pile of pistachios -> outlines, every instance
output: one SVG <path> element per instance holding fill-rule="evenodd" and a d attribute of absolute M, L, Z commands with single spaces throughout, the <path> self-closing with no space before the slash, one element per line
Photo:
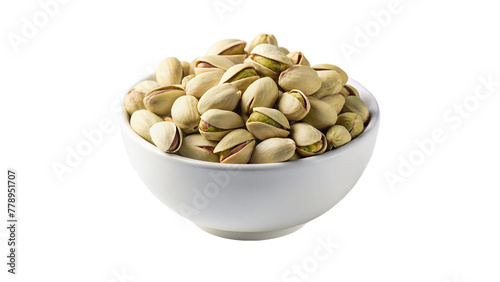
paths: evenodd
<path fill-rule="evenodd" d="M 362 133 L 369 118 L 369 110 L 354 87 L 347 84 L 348 76 L 341 68 L 331 64 L 311 65 L 302 52 L 289 52 L 285 47 L 279 47 L 276 38 L 271 34 L 260 34 L 248 44 L 244 41 L 233 39 L 221 40 L 210 47 L 204 56 L 198 58 L 190 63 L 170 56 L 159 63 L 155 72 L 156 80 L 146 80 L 139 83 L 125 96 L 124 106 L 130 117 L 130 125 L 136 133 L 166 153 L 175 153 L 185 157 L 212 162 L 245 164 L 250 163 L 269 163 L 289 161 L 321 154 L 344 145 Z"/>

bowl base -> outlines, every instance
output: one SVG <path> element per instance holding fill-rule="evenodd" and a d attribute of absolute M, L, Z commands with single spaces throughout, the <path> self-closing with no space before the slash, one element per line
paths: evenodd
<path fill-rule="evenodd" d="M 238 232 L 232 231 L 222 230 L 200 226 L 198 225 L 199 228 L 213 235 L 229 239 L 240 240 L 263 240 L 275 238 L 290 234 L 296 231 L 306 224 L 302 224 L 293 227 L 276 230 L 259 232 Z"/>

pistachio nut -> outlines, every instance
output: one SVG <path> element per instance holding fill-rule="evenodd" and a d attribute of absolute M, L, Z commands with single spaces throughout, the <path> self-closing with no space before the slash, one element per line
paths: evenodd
<path fill-rule="evenodd" d="M 235 64 L 240 64 L 244 61 L 248 54 L 245 52 L 246 42 L 241 40 L 235 39 L 226 39 L 217 42 L 210 47 L 205 55 L 219 55 L 225 57 L 230 60 Z"/>
<path fill-rule="evenodd" d="M 194 132 L 198 131 L 198 127 L 200 120 L 200 116 L 197 109 L 198 100 L 194 96 L 184 95 L 175 100 L 172 106 L 171 111 L 171 115 L 173 120 L 178 127 L 186 134 L 190 134 Z"/>
<path fill-rule="evenodd" d="M 293 53 L 288 53 L 287 55 L 291 60 L 294 65 L 298 65 L 309 66 L 311 65 L 302 52 L 291 52 Z"/>
<path fill-rule="evenodd" d="M 200 114 L 203 114 L 210 109 L 216 109 L 227 110 L 231 111 L 235 109 L 239 102 L 240 101 L 241 93 L 234 85 L 229 83 L 224 83 L 211 88 L 201 97 L 198 103 L 198 110 Z"/>
<path fill-rule="evenodd" d="M 357 113 L 349 112 L 339 114 L 336 124 L 344 126 L 347 129 L 351 135 L 352 139 L 356 138 L 357 136 L 361 134 L 364 129 L 364 127 L 362 119 Z"/>
<path fill-rule="evenodd" d="M 293 155 L 292 156 L 288 161 L 292 161 L 296 160 L 301 159 L 301 156 L 295 151 Z"/>
<path fill-rule="evenodd" d="M 173 122 L 173 118 L 172 120 L 171 116 L 164 116 L 163 119 L 163 121 L 169 121 Z"/>
<path fill-rule="evenodd" d="M 242 117 L 236 113 L 231 111 L 216 109 L 210 109 L 204 113 L 201 117 L 199 124 L 199 133 L 203 136 L 208 140 L 213 141 L 219 141 L 228 133 L 232 130 L 245 126 Z"/>
<path fill-rule="evenodd" d="M 255 69 L 251 65 L 247 64 L 237 64 L 228 69 L 223 75 L 219 82 L 219 84 L 227 83 L 231 83 L 243 92 L 248 88 L 248 86 L 258 79 L 260 78 Z"/>
<path fill-rule="evenodd" d="M 173 85 L 171 86 L 164 86 L 157 88 L 153 89 L 146 94 L 144 100 L 143 99 L 146 109 L 158 115 L 166 115 L 170 114 L 172 105 L 177 98 L 186 94 L 182 86 L 177 86 Z"/>
<path fill-rule="evenodd" d="M 289 138 L 270 138 L 263 141 L 256 146 L 249 163 L 256 163 L 254 164 L 263 163 L 268 163 L 283 162 L 288 160 L 294 155 L 296 146 L 294 141 Z"/>
<path fill-rule="evenodd" d="M 332 70 L 335 71 L 340 75 L 343 87 L 346 84 L 348 80 L 348 76 L 345 71 L 344 71 L 339 67 L 335 65 L 329 64 L 320 64 L 313 66 L 313 68 L 318 71 Z"/>
<path fill-rule="evenodd" d="M 367 106 L 359 97 L 353 96 L 348 96 L 346 97 L 345 98 L 345 103 L 342 109 L 342 112 L 352 112 L 356 113 L 362 117 L 363 123 L 367 121 L 369 117 L 369 111 Z"/>
<path fill-rule="evenodd" d="M 341 89 L 340 94 L 341 94 L 345 97 L 350 96 L 354 96 L 358 97 L 360 96 L 358 90 L 352 86 L 347 84 Z"/>
<path fill-rule="evenodd" d="M 290 52 L 287 48 L 283 47 L 279 47 L 282 52 L 286 55 L 288 55 Z"/>
<path fill-rule="evenodd" d="M 244 164 L 248 163 L 250 159 L 254 149 L 255 145 L 255 137 L 251 133 L 244 129 L 237 129 L 228 133 L 217 145 L 214 150 L 214 153 L 219 153 L 221 163 Z"/>
<path fill-rule="evenodd" d="M 333 126 L 329 128 L 326 134 L 326 138 L 328 143 L 328 148 L 326 149 L 331 150 L 340 147 L 351 141 L 351 135 L 347 129 L 343 126 L 339 125 L 333 125 Z"/>
<path fill-rule="evenodd" d="M 141 109 L 145 109 L 144 103 L 143 101 L 146 93 L 155 88 L 159 87 L 158 82 L 151 80 L 146 80 L 139 83 L 132 88 L 125 97 L 124 104 L 126 110 L 130 115 L 134 112 Z"/>
<path fill-rule="evenodd" d="M 320 131 L 314 127 L 306 123 L 296 123 L 291 126 L 290 135 L 296 144 L 296 150 L 298 154 L 304 157 L 316 155 L 321 154 L 325 152 L 327 147 L 327 141 L 325 135 Z"/>
<path fill-rule="evenodd" d="M 337 114 L 335 109 L 332 105 L 327 102 L 317 99 L 313 97 L 309 97 L 309 102 L 311 106 L 309 113 L 302 119 L 302 121 L 311 125 L 320 130 L 325 130 L 336 123 L 337 119 Z"/>
<path fill-rule="evenodd" d="M 204 56 L 195 60 L 194 65 L 194 71 L 195 75 L 199 75 L 203 73 L 214 71 L 221 71 L 219 70 L 225 71 L 234 66 L 234 63 L 228 59 L 222 56 Z"/>
<path fill-rule="evenodd" d="M 328 95 L 332 95 L 337 94 L 341 91 L 342 87 L 342 82 L 341 77 L 337 71 L 331 70 L 325 70 L 321 71 L 316 71 L 322 83 L 320 88 L 313 94 L 314 97 L 320 99 Z"/>
<path fill-rule="evenodd" d="M 199 134 L 192 134 L 185 137 L 184 138 L 181 146 L 179 152 L 180 155 L 185 157 L 203 161 L 215 162 L 219 163 L 219 158 L 218 154 L 212 153 L 218 143 L 216 142 L 210 141 L 205 138 Z"/>
<path fill-rule="evenodd" d="M 280 73 L 285 70 L 293 64 L 291 60 L 283 52 L 279 47 L 271 44 L 260 44 L 255 47 L 252 51 L 249 57 L 249 60 L 258 73 L 262 76 L 266 76 L 270 77 L 274 79 L 278 78 Z"/>
<path fill-rule="evenodd" d="M 216 71 L 207 72 L 197 75 L 188 82 L 186 86 L 186 94 L 193 96 L 197 98 L 201 98 L 209 89 L 217 85 L 221 78 L 224 73 L 221 69 Z"/>
<path fill-rule="evenodd" d="M 298 121 L 303 119 L 309 112 L 311 108 L 308 97 L 303 93 L 299 90 L 294 89 L 288 92 L 283 93 L 280 98 L 277 105 L 277 109 L 282 112 L 289 121 Z"/>
<path fill-rule="evenodd" d="M 168 57 L 160 62 L 157 67 L 156 72 L 156 79 L 160 86 L 172 85 L 176 84 L 180 84 L 183 77 L 183 67 L 181 63 L 177 58 L 173 57 Z"/>
<path fill-rule="evenodd" d="M 321 100 L 326 102 L 328 103 L 335 108 L 337 115 L 340 114 L 341 111 L 344 106 L 345 102 L 345 99 L 343 95 L 339 94 L 335 94 L 333 95 L 329 95 L 322 98 Z"/>
<path fill-rule="evenodd" d="M 149 130 L 153 143 L 160 149 L 165 152 L 169 153 L 173 153 L 178 151 L 182 144 L 183 136 L 181 131 L 174 122 L 167 121 L 163 121 L 154 124 Z"/>
<path fill-rule="evenodd" d="M 150 133 L 150 129 L 155 123 L 162 122 L 162 118 L 155 114 L 144 109 L 142 109 L 134 112 L 131 116 L 130 120 L 130 124 L 133 130 L 139 135 L 143 138 L 150 142 L 152 142 Z"/>
<path fill-rule="evenodd" d="M 297 89 L 301 91 L 306 95 L 310 95 L 318 91 L 322 85 L 322 81 L 315 70 L 310 67 L 306 66 L 297 65 L 293 65 L 284 71 L 279 75 L 279 79 L 278 83 L 284 90 L 289 91 L 293 89 Z"/>
<path fill-rule="evenodd" d="M 287 137 L 289 134 L 290 125 L 288 121 L 284 115 L 278 110 L 273 108 L 259 107 L 255 107 L 252 113 L 246 122 L 246 126 L 249 131 L 258 139 L 263 140 L 274 137 Z"/>
<path fill-rule="evenodd" d="M 181 82 L 182 87 L 186 90 L 187 86 L 187 85 L 191 79 L 192 79 L 196 76 L 194 74 L 190 74 L 184 77 L 183 78 Z"/>
<path fill-rule="evenodd" d="M 247 46 L 245 49 L 247 53 L 250 53 L 257 45 L 264 44 L 270 44 L 278 46 L 278 43 L 274 35 L 272 34 L 266 34 L 260 33 L 262 34 L 257 35 Z"/>
<path fill-rule="evenodd" d="M 240 107 L 243 114 L 250 114 L 253 110 L 254 107 L 272 107 L 275 103 L 278 98 L 279 90 L 277 85 L 274 80 L 268 77 L 263 77 L 253 82 L 245 91 L 242 95 L 241 100 Z"/>

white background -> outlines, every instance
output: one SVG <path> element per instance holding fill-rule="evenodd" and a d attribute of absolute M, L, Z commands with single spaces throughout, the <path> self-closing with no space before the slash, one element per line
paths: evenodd
<path fill-rule="evenodd" d="M 499 281 L 500 250 L 499 133 L 500 55 L 499 14 L 492 1 L 399 1 L 396 10 L 387 8 L 391 0 L 360 1 L 114 1 L 61 1 L 45 23 L 41 4 L 49 0 L 3 1 L 0 8 L 1 34 L 1 174 L 5 180 L 7 167 L 18 169 L 19 199 L 18 276 L 9 275 L 5 265 L 7 229 L 0 228 L 0 281 L 381 281 L 436 282 Z M 279 44 L 293 51 L 303 51 L 311 63 L 334 63 L 373 92 L 380 103 L 382 118 L 377 145 L 370 163 L 355 188 L 335 207 L 297 232 L 278 239 L 250 242 L 222 239 L 205 233 L 164 206 L 149 193 L 132 168 L 125 153 L 116 119 L 116 108 L 127 89 L 152 71 L 161 59 L 170 55 L 189 61 L 203 54 L 213 42 L 226 38 L 238 38 L 248 41 L 261 32 L 275 34 Z M 52 167 L 53 163 L 65 164 L 68 152 L 86 139 L 84 132 L 98 130 L 100 123 L 110 121 L 113 127 L 82 161 L 59 179 Z M 314 268 L 314 252 L 321 240 L 335 242 L 336 249 Z M 488 97 L 478 98 L 473 95 L 482 78 L 497 82 Z M 415 143 L 430 138 L 437 129 L 444 137 L 424 154 Z M 1 218 L 6 218 L 6 188 L 4 179 L 0 196 Z M 391 11 L 383 26 L 374 19 L 383 11 Z M 27 21 L 37 24 L 36 30 L 23 36 Z M 303 279 L 288 273 L 295 267 L 303 269 Z M 349 56 L 341 48 L 348 44 L 357 50 Z M 398 171 L 407 160 L 414 170 Z M 10 40 L 16 36 L 25 38 L 17 45 Z M 391 184 L 386 175 L 401 177 Z M 362 42 L 360 32 L 366 33 L 370 35 Z M 465 102 L 463 117 L 457 112 Z"/>

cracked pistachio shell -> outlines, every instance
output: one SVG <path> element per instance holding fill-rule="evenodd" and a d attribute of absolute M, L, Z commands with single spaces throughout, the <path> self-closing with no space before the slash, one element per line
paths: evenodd
<path fill-rule="evenodd" d="M 144 102 L 146 109 L 156 114 L 161 116 L 170 114 L 172 105 L 177 98 L 186 94 L 181 85 L 172 85 L 170 86 L 164 86 L 154 89 L 150 91 L 145 95 Z"/>
<path fill-rule="evenodd" d="M 253 110 L 254 107 L 273 107 L 277 100 L 278 99 L 279 91 L 278 87 L 274 80 L 268 77 L 263 77 L 253 82 L 245 91 L 242 95 L 240 104 L 242 113 L 245 114 L 250 114 Z"/>
<path fill-rule="evenodd" d="M 288 53 L 287 55 L 291 60 L 294 65 L 299 65 L 310 66 L 310 64 L 302 52 L 291 52 L 293 53 Z"/>
<path fill-rule="evenodd" d="M 258 73 L 262 76 L 267 76 L 272 78 L 276 80 L 281 72 L 289 67 L 293 64 L 291 60 L 283 52 L 279 47 L 271 44 L 260 44 L 253 49 L 250 55 L 249 60 Z M 280 71 L 273 70 L 255 61 L 258 56 L 270 59 L 280 64 Z"/>
<path fill-rule="evenodd" d="M 228 69 L 223 75 L 220 80 L 219 84 L 227 83 L 231 83 L 243 92 L 249 87 L 252 83 L 260 78 L 257 74 L 241 78 L 242 79 L 233 80 L 242 72 L 247 71 L 256 72 L 252 66 L 248 64 L 237 64 Z"/>
<path fill-rule="evenodd" d="M 143 101 L 146 94 L 151 90 L 155 88 L 159 87 L 158 82 L 151 80 L 146 80 L 139 83 L 132 88 L 125 97 L 124 104 L 126 110 L 130 115 L 134 112 L 141 109 L 145 109 L 144 103 Z"/>
<path fill-rule="evenodd" d="M 150 133 L 153 143 L 161 150 L 168 153 L 172 153 L 177 152 L 180 148 L 182 144 L 183 138 L 182 132 L 174 122 L 167 121 L 163 121 L 154 124 L 150 129 Z"/>
<path fill-rule="evenodd" d="M 193 96 L 197 98 L 201 98 L 209 89 L 217 85 L 224 74 L 224 70 L 213 71 L 207 72 L 197 75 L 190 80 L 187 84 L 185 90 L 186 88 L 186 94 Z"/>
<path fill-rule="evenodd" d="M 309 113 L 311 106 L 308 97 L 303 93 L 299 90 L 294 89 L 288 92 L 283 93 L 280 98 L 277 105 L 277 109 L 282 112 L 289 121 L 297 121 L 301 120 Z M 295 96 L 301 97 L 301 101 Z"/>
<path fill-rule="evenodd" d="M 311 108 L 309 112 L 302 120 L 302 121 L 311 125 L 320 130 L 325 130 L 336 123 L 337 119 L 337 114 L 335 108 L 328 103 L 324 101 L 317 99 L 313 97 L 309 97 L 309 101 Z"/>
<path fill-rule="evenodd" d="M 327 141 L 325 135 L 320 131 L 314 127 L 306 123 L 296 123 L 291 126 L 290 132 L 292 133 L 290 135 L 296 144 L 296 150 L 298 154 L 305 157 L 310 156 L 321 154 L 325 152 L 327 148 Z M 315 152 L 310 152 L 302 149 L 301 147 L 308 146 L 312 145 L 320 141 L 322 141 L 322 145 L 321 149 Z"/>
<path fill-rule="evenodd" d="M 161 117 L 144 109 L 140 110 L 136 110 L 131 116 L 130 120 L 130 124 L 133 130 L 139 135 L 143 138 L 152 143 L 150 132 L 150 128 L 156 123 L 163 121 Z"/>
<path fill-rule="evenodd" d="M 332 64 L 320 64 L 313 66 L 313 68 L 318 71 L 332 70 L 337 71 L 341 78 L 341 81 L 343 86 L 346 85 L 347 81 L 348 81 L 348 77 L 347 73 L 337 66 Z"/>
<path fill-rule="evenodd" d="M 256 146 L 250 161 L 250 163 L 273 163 L 287 161 L 294 155 L 296 146 L 294 141 L 289 138 L 270 138 L 263 141 Z"/>
<path fill-rule="evenodd" d="M 199 130 L 200 134 L 208 140 L 215 141 L 219 141 L 228 133 L 232 130 L 239 128 L 244 126 L 244 122 L 241 116 L 234 112 L 225 110 L 215 109 L 210 109 L 201 116 L 201 120 L 200 124 L 204 122 L 218 129 L 217 131 L 206 131 L 200 126 Z"/>
<path fill-rule="evenodd" d="M 340 93 L 342 86 L 342 81 L 340 76 L 338 72 L 331 70 L 325 70 L 321 71 L 317 71 L 318 76 L 322 82 L 321 87 L 312 95 L 316 98 L 321 99 L 328 95 L 332 95 Z"/>
<path fill-rule="evenodd" d="M 337 115 L 340 114 L 341 111 L 344 106 L 345 102 L 345 99 L 343 95 L 339 94 L 333 94 L 335 95 L 330 95 L 326 96 L 323 98 L 321 100 L 328 103 L 335 108 Z"/>
<path fill-rule="evenodd" d="M 345 97 L 349 96 L 353 96 L 360 97 L 359 93 L 357 89 L 350 85 L 346 85 L 341 89 L 340 94 L 341 94 Z"/>
<path fill-rule="evenodd" d="M 180 84 L 183 77 L 183 67 L 181 63 L 177 58 L 173 57 L 168 57 L 160 62 L 157 67 L 156 72 L 156 79 L 160 86 L 172 85 L 176 84 Z"/>
<path fill-rule="evenodd" d="M 185 89 L 186 89 L 187 85 L 191 79 L 192 79 L 196 76 L 194 74 L 190 74 L 184 77 L 183 78 L 181 82 L 182 87 Z"/>
<path fill-rule="evenodd" d="M 228 133 L 217 145 L 214 150 L 214 153 L 220 153 L 220 162 L 222 163 L 245 164 L 249 161 L 253 152 L 255 145 L 255 138 L 251 133 L 244 129 L 237 129 Z M 223 155 L 229 150 L 231 150 L 229 154 L 231 154 L 230 156 L 226 157 Z"/>
<path fill-rule="evenodd" d="M 225 71 L 231 67 L 234 66 L 234 63 L 228 59 L 222 56 L 202 56 L 204 57 L 197 58 L 194 63 L 194 71 L 195 75 L 199 75 L 203 73 L 214 71 L 218 71 L 220 70 Z"/>
<path fill-rule="evenodd" d="M 185 95 L 176 99 L 171 109 L 171 115 L 172 119 L 177 126 L 186 134 L 190 134 L 194 132 L 198 131 L 198 127 L 200 120 L 200 116 L 197 109 L 198 100 L 193 96 Z"/>
<path fill-rule="evenodd" d="M 328 150 L 331 150 L 339 147 L 342 146 L 351 141 L 351 135 L 347 129 L 343 126 L 339 125 L 333 125 L 333 126 L 329 128 L 326 134 L 326 138 L 328 143 Z"/>
<path fill-rule="evenodd" d="M 284 47 L 279 47 L 282 52 L 286 55 L 288 55 L 290 53 L 288 49 Z"/>
<path fill-rule="evenodd" d="M 246 42 L 241 40 L 235 39 L 226 39 L 217 42 L 210 47 L 205 55 L 219 55 L 231 60 L 234 64 L 238 64 L 243 63 L 248 54 L 245 52 Z"/>
<path fill-rule="evenodd" d="M 211 88 L 201 97 L 198 103 L 198 110 L 200 114 L 203 114 L 210 109 L 217 109 L 233 111 L 239 103 L 241 95 L 241 91 L 240 91 L 232 84 L 227 83 L 225 84 L 221 84 Z"/>
<path fill-rule="evenodd" d="M 307 66 L 293 65 L 279 75 L 279 79 L 278 83 L 284 90 L 289 91 L 293 89 L 298 89 L 302 91 L 305 95 L 310 95 L 318 91 L 322 85 L 322 81 L 315 70 Z"/>
<path fill-rule="evenodd" d="M 362 117 L 363 123 L 367 121 L 369 117 L 369 112 L 368 108 L 364 102 L 359 97 L 353 96 L 349 96 L 345 98 L 345 103 L 342 109 L 342 112 L 352 112 L 356 113 Z"/>
<path fill-rule="evenodd" d="M 183 70 L 183 78 L 189 75 L 190 75 L 190 63 L 186 61 L 181 61 L 181 65 Z"/>
<path fill-rule="evenodd" d="M 219 163 L 219 156 L 213 152 L 213 151 L 217 144 L 217 142 L 210 141 L 205 138 L 199 134 L 192 134 L 184 137 L 182 145 L 179 151 L 180 155 L 189 158 L 204 161 L 215 162 Z"/>
<path fill-rule="evenodd" d="M 352 138 L 353 139 L 360 135 L 364 129 L 364 127 L 362 119 L 358 114 L 351 112 L 347 112 L 339 115 L 336 124 L 344 126 L 350 133 Z"/>
<path fill-rule="evenodd" d="M 250 53 L 257 45 L 264 44 L 270 44 L 278 46 L 278 43 L 274 35 L 272 34 L 266 34 L 262 33 L 258 35 L 247 45 L 247 46 L 245 49 L 247 53 Z"/>
<path fill-rule="evenodd" d="M 288 130 L 290 129 L 290 125 L 288 121 L 284 115 L 278 110 L 273 108 L 259 107 L 255 107 L 252 114 L 260 113 L 280 125 L 282 127 L 277 127 L 271 124 L 265 122 L 259 121 L 253 121 L 247 120 L 246 123 L 247 130 L 253 134 L 257 139 L 263 140 L 274 137 L 286 137 L 290 134 Z M 252 115 L 249 116 L 252 118 Z"/>

